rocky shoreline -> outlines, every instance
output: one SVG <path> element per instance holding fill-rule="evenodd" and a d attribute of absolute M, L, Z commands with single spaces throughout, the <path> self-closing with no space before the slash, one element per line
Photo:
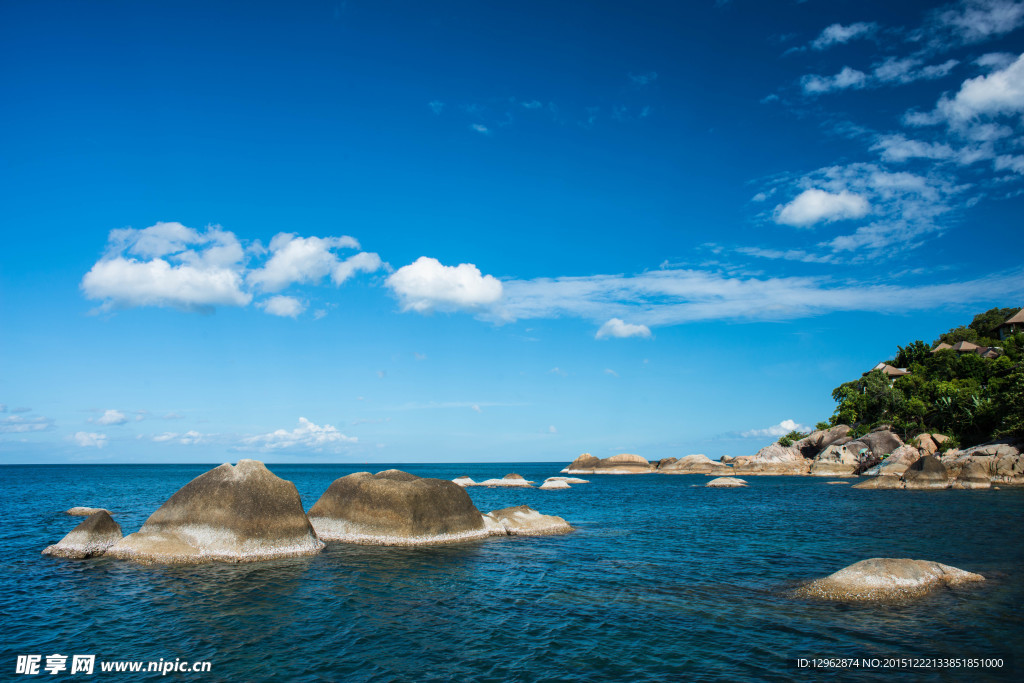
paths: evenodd
<path fill-rule="evenodd" d="M 561 471 L 567 474 L 700 474 L 719 476 L 772 476 L 855 477 L 863 479 L 855 488 L 939 490 L 944 489 L 984 489 L 995 485 L 1024 486 L 1024 439 L 1009 439 L 962 449 L 941 450 L 947 438 L 938 434 L 921 434 L 910 443 L 904 443 L 896 433 L 883 426 L 857 438 L 851 437 L 852 427 L 845 425 L 838 425 L 827 429 L 818 430 L 788 446 L 774 442 L 750 456 L 723 456 L 718 462 L 701 453 L 649 462 L 638 455 L 622 454 L 601 460 L 585 452 Z"/>

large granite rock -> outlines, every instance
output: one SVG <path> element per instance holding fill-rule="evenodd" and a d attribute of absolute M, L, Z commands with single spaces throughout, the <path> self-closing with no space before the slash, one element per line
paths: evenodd
<path fill-rule="evenodd" d="M 1008 439 L 961 450 L 950 450 L 941 456 L 942 461 L 949 471 L 952 477 L 958 477 L 961 470 L 969 464 L 977 464 L 986 470 L 992 484 L 1024 485 L 1024 440 L 1016 439 Z"/>
<path fill-rule="evenodd" d="M 659 470 L 678 461 L 678 459 L 674 457 L 670 457 L 668 458 L 664 458 L 657 461 L 652 464 L 655 469 Z"/>
<path fill-rule="evenodd" d="M 848 450 L 858 455 L 861 462 L 857 473 L 863 472 L 880 463 L 884 457 L 891 454 L 904 444 L 897 434 L 887 429 L 877 429 L 866 435 L 845 444 Z"/>
<path fill-rule="evenodd" d="M 101 510 L 92 514 L 80 523 L 60 541 L 56 544 L 48 546 L 43 550 L 42 554 L 65 558 L 80 559 L 102 554 L 111 546 L 122 539 L 122 530 L 118 523 L 113 520 L 105 510 Z"/>
<path fill-rule="evenodd" d="M 567 482 L 563 480 L 549 480 L 544 481 L 540 486 L 539 489 L 544 490 L 562 490 L 571 488 Z"/>
<path fill-rule="evenodd" d="M 499 536 L 510 535 L 534 536 L 566 534 L 572 531 L 573 527 L 561 517 L 543 514 L 524 505 L 491 511 L 483 516 L 485 526 L 490 534 Z"/>
<path fill-rule="evenodd" d="M 486 537 L 488 533 L 481 515 L 464 489 L 451 481 L 421 477 L 397 470 L 386 470 L 375 474 L 359 472 L 335 480 L 309 511 L 309 520 L 319 536 L 324 540 L 377 545 L 417 545 L 447 543 Z"/>
<path fill-rule="evenodd" d="M 458 485 L 463 487 L 470 486 L 474 486 L 478 485 L 473 479 L 465 475 L 462 475 L 452 480 L 452 482 Z"/>
<path fill-rule="evenodd" d="M 943 489 L 950 487 L 949 472 L 938 457 L 932 455 L 922 457 L 907 469 L 903 477 L 906 489 L 926 490 Z"/>
<path fill-rule="evenodd" d="M 952 487 L 958 489 L 987 489 L 991 487 L 991 481 L 988 468 L 980 462 L 968 462 L 960 471 L 956 476 L 952 483 Z"/>
<path fill-rule="evenodd" d="M 658 472 L 668 474 L 704 474 L 719 473 L 731 471 L 729 467 L 718 462 L 712 460 L 703 454 L 691 454 L 683 457 L 670 464 L 658 468 Z"/>
<path fill-rule="evenodd" d="M 889 475 L 881 475 L 868 478 L 852 486 L 852 488 L 859 489 L 902 489 L 904 484 L 900 477 Z"/>
<path fill-rule="evenodd" d="M 620 454 L 599 460 L 586 452 L 580 456 L 561 472 L 568 474 L 641 474 L 655 471 L 654 466 L 641 456 L 633 454 Z"/>
<path fill-rule="evenodd" d="M 111 511 L 104 508 L 98 508 L 79 506 L 75 506 L 65 511 L 65 514 L 73 516 L 90 516 L 98 512 L 104 512 L 109 515 L 113 514 Z"/>
<path fill-rule="evenodd" d="M 316 554 L 323 548 L 303 510 L 301 499 L 293 483 L 279 478 L 266 469 L 262 462 L 242 459 L 235 467 L 226 463 L 194 479 L 179 490 L 150 516 L 139 531 L 129 535 L 109 548 L 107 555 L 144 562 L 187 563 L 211 561 L 237 562 Z"/>
<path fill-rule="evenodd" d="M 899 600 L 920 596 L 938 587 L 985 581 L 982 576 L 940 563 L 920 560 L 884 558 L 871 558 L 851 565 L 827 577 L 811 582 L 795 591 L 797 596 L 840 601 L 878 601 Z"/>
<path fill-rule="evenodd" d="M 859 458 L 848 450 L 844 445 L 829 445 L 825 450 L 818 454 L 811 463 L 809 474 L 813 476 L 853 476 L 860 463 Z"/>
<path fill-rule="evenodd" d="M 705 485 L 705 487 L 718 488 L 727 488 L 744 487 L 748 484 L 745 480 L 733 477 L 718 477 L 709 481 Z"/>
<path fill-rule="evenodd" d="M 786 447 L 776 442 L 763 448 L 752 456 L 739 456 L 734 459 L 732 465 L 734 474 L 741 475 L 807 475 L 812 461 L 806 458 L 793 446 Z"/>
<path fill-rule="evenodd" d="M 877 465 L 862 473 L 867 476 L 902 476 L 911 465 L 921 458 L 924 453 L 914 446 L 905 445 L 900 447 Z"/>
<path fill-rule="evenodd" d="M 730 455 L 722 455 L 718 461 L 722 464 L 731 464 L 735 459 L 735 457 Z"/>
<path fill-rule="evenodd" d="M 837 425 L 828 429 L 815 431 L 803 439 L 797 441 L 792 445 L 806 458 L 813 458 L 832 445 L 840 445 L 850 440 L 847 436 L 851 429 L 849 425 Z"/>

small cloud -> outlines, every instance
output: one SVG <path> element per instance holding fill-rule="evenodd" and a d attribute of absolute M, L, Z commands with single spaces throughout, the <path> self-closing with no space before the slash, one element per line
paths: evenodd
<path fill-rule="evenodd" d="M 778 205 L 775 209 L 774 219 L 776 223 L 799 227 L 808 227 L 823 221 L 827 223 L 840 220 L 860 218 L 868 214 L 871 209 L 869 202 L 862 197 L 846 190 L 836 193 L 814 188 L 803 192 L 786 205 Z"/>
<path fill-rule="evenodd" d="M 170 420 L 181 419 L 185 416 L 175 412 L 168 412 L 163 415 L 161 419 Z"/>
<path fill-rule="evenodd" d="M 806 75 L 801 78 L 801 86 L 805 94 L 820 94 L 838 90 L 853 89 L 859 89 L 865 87 L 867 80 L 867 75 L 863 72 L 845 66 L 841 71 L 833 76 L 823 76 L 812 74 Z"/>
<path fill-rule="evenodd" d="M 10 415 L 12 416 L 0 419 L 0 433 L 21 433 L 45 431 L 49 430 L 52 426 L 52 420 L 44 417 L 25 418 L 18 415 Z"/>
<path fill-rule="evenodd" d="M 751 201 L 756 202 L 763 202 L 767 200 L 768 196 L 765 192 L 759 192 L 751 198 Z"/>
<path fill-rule="evenodd" d="M 477 413 L 482 413 L 482 411 L 481 407 L 477 404 L 473 404 L 470 409 Z"/>
<path fill-rule="evenodd" d="M 558 367 L 555 367 L 548 371 L 549 373 L 564 377 L 567 376 L 568 373 Z"/>
<path fill-rule="evenodd" d="M 440 115 L 445 107 L 445 103 L 435 100 L 428 103 L 428 107 L 432 110 L 435 115 Z"/>
<path fill-rule="evenodd" d="M 79 431 L 70 437 L 77 445 L 84 448 L 93 447 L 100 449 L 104 447 L 108 442 L 108 437 L 104 434 Z"/>
<path fill-rule="evenodd" d="M 877 29 L 877 23 L 858 22 L 846 26 L 836 23 L 826 27 L 818 37 L 810 45 L 815 50 L 823 50 L 835 45 L 844 44 L 857 38 L 865 38 L 871 36 Z"/>
<path fill-rule="evenodd" d="M 435 311 L 473 310 L 493 304 L 501 298 L 503 291 L 502 283 L 491 275 L 484 275 L 474 264 L 464 263 L 457 266 L 445 266 L 435 259 L 421 256 L 414 263 L 404 266 L 388 277 L 386 284 L 398 297 L 402 305 L 402 310 L 428 313 Z"/>
<path fill-rule="evenodd" d="M 423 353 L 415 352 L 414 353 L 414 358 L 418 361 L 422 361 L 427 359 L 427 355 Z"/>
<path fill-rule="evenodd" d="M 638 324 L 629 324 L 618 318 L 612 318 L 602 325 L 595 335 L 595 339 L 602 339 L 610 337 L 621 338 L 637 337 L 646 338 L 651 338 L 651 331 L 646 325 Z"/>
<path fill-rule="evenodd" d="M 635 84 L 642 87 L 650 84 L 657 80 L 658 76 L 657 72 L 651 71 L 651 72 L 635 75 L 631 73 L 629 75 L 630 80 Z"/>
<path fill-rule="evenodd" d="M 619 377 L 618 373 L 613 370 L 609 368 L 604 369 L 604 373 L 615 377 Z"/>
<path fill-rule="evenodd" d="M 530 101 L 526 101 L 521 103 L 524 108 L 532 110 L 533 109 L 538 109 L 544 106 L 541 102 L 534 100 Z"/>
<path fill-rule="evenodd" d="M 799 431 L 803 432 L 810 431 L 809 427 L 800 424 L 790 419 L 786 419 L 775 425 L 761 429 L 754 429 L 741 432 L 741 436 L 748 438 L 759 437 L 780 437 L 785 435 L 792 431 Z"/>
<path fill-rule="evenodd" d="M 471 124 L 470 127 L 473 130 L 484 135 L 490 135 L 491 133 L 490 129 L 486 126 L 482 124 Z"/>
<path fill-rule="evenodd" d="M 291 431 L 281 429 L 265 434 L 244 438 L 242 449 L 252 449 L 266 452 L 289 449 L 321 451 L 324 447 L 340 445 L 357 442 L 357 437 L 348 437 L 331 425 L 318 425 L 300 416 L 298 427 Z"/>
<path fill-rule="evenodd" d="M 319 320 L 325 317 L 328 313 L 327 309 L 318 309 L 314 311 L 313 316 L 314 320 Z"/>
<path fill-rule="evenodd" d="M 781 99 L 777 94 L 773 93 L 763 97 L 760 101 L 761 104 L 767 104 L 779 101 Z"/>
<path fill-rule="evenodd" d="M 296 298 L 288 296 L 278 295 L 256 304 L 269 314 L 281 317 L 290 317 L 295 318 L 305 310 L 306 305 Z"/>
<path fill-rule="evenodd" d="M 548 428 L 548 432 L 551 434 L 555 434 L 557 433 L 557 429 L 554 425 L 550 425 Z"/>
<path fill-rule="evenodd" d="M 377 373 L 376 373 L 379 379 L 384 379 L 386 376 L 386 371 L 382 370 L 378 370 Z"/>
<path fill-rule="evenodd" d="M 116 425 L 124 425 L 128 420 L 127 416 L 124 413 L 113 409 L 105 411 L 103 415 L 95 421 L 98 424 L 107 426 Z"/>

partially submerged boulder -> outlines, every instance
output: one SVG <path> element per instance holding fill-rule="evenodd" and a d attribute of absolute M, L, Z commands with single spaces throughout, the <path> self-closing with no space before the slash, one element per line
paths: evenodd
<path fill-rule="evenodd" d="M 904 483 L 899 477 L 890 475 L 883 475 L 869 478 L 852 486 L 852 488 L 859 489 L 900 489 L 904 487 Z"/>
<path fill-rule="evenodd" d="M 476 486 L 477 484 L 473 479 L 467 476 L 463 475 L 452 480 L 452 482 L 458 485 L 463 487 L 468 486 Z"/>
<path fill-rule="evenodd" d="M 933 455 L 920 457 L 904 474 L 905 488 L 921 490 L 948 488 L 950 484 L 948 471 L 939 458 Z"/>
<path fill-rule="evenodd" d="M 634 454 L 620 454 L 602 459 L 598 459 L 588 453 L 584 453 L 573 461 L 569 466 L 562 470 L 562 473 L 571 474 L 641 474 L 655 471 L 655 467 L 641 456 Z"/>
<path fill-rule="evenodd" d="M 491 511 L 483 516 L 485 525 L 491 535 L 516 535 L 533 536 L 565 534 L 572 531 L 573 527 L 561 517 L 543 514 L 524 505 Z"/>
<path fill-rule="evenodd" d="M 734 473 L 738 475 L 807 475 L 812 461 L 807 459 L 793 446 L 783 446 L 776 442 L 761 449 L 754 456 L 740 456 L 735 458 L 732 463 Z"/>
<path fill-rule="evenodd" d="M 987 472 L 990 482 L 994 484 L 1024 485 L 1024 440 L 1012 438 L 977 446 L 962 450 L 949 450 L 940 457 L 952 477 L 958 477 L 961 470 L 971 463 L 977 463 Z"/>
<path fill-rule="evenodd" d="M 590 483 L 590 481 L 584 479 L 573 477 L 565 477 L 558 476 L 546 478 L 546 481 L 563 481 L 569 484 L 581 484 Z"/>
<path fill-rule="evenodd" d="M 571 488 L 569 484 L 563 480 L 545 480 L 538 489 L 551 490 L 570 489 Z"/>
<path fill-rule="evenodd" d="M 302 502 L 295 485 L 274 475 L 259 461 L 242 459 L 235 467 L 226 463 L 197 477 L 180 489 L 150 516 L 139 531 L 127 536 L 109 548 L 107 555 L 144 562 L 187 563 L 210 561 L 243 562 L 315 554 L 323 548 L 303 510 Z"/>
<path fill-rule="evenodd" d="M 90 516 L 98 512 L 103 512 L 109 515 L 113 514 L 111 511 L 104 508 L 99 508 L 79 506 L 75 506 L 65 511 L 65 514 L 75 516 Z"/>
<path fill-rule="evenodd" d="M 991 488 L 991 481 L 988 470 L 981 462 L 968 462 L 960 471 L 952 483 L 952 488 L 963 489 L 986 489 Z"/>
<path fill-rule="evenodd" d="M 56 544 L 48 546 L 43 550 L 42 554 L 65 558 L 80 559 L 103 554 L 111 546 L 122 539 L 122 531 L 120 525 L 111 518 L 107 511 L 101 510 L 92 514 L 80 523 L 60 541 Z"/>
<path fill-rule="evenodd" d="M 670 464 L 658 468 L 658 472 L 668 474 L 707 474 L 731 471 L 729 467 L 718 462 L 712 460 L 703 454 L 690 454 Z"/>
<path fill-rule="evenodd" d="M 705 485 L 705 487 L 719 488 L 724 488 L 743 487 L 747 485 L 746 481 L 742 479 L 733 477 L 719 477 L 708 481 Z"/>
<path fill-rule="evenodd" d="M 531 487 L 533 482 L 526 480 L 519 474 L 511 473 L 500 479 L 488 479 L 474 485 L 493 487 Z"/>
<path fill-rule="evenodd" d="M 812 582 L 794 591 L 796 596 L 841 601 L 875 601 L 896 600 L 920 596 L 938 587 L 985 581 L 981 575 L 932 561 L 885 558 L 871 558 L 851 565 L 827 577 Z"/>
<path fill-rule="evenodd" d="M 360 472 L 336 479 L 310 510 L 309 519 L 317 534 L 324 540 L 381 545 L 418 545 L 456 542 L 486 537 L 489 533 L 480 513 L 464 489 L 451 481 L 421 477 L 397 470 L 386 470 L 375 474 Z"/>

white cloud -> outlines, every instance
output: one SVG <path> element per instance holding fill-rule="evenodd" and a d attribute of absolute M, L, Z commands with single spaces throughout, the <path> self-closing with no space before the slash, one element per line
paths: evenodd
<path fill-rule="evenodd" d="M 1021 54 L 1014 62 L 1002 69 L 964 81 L 959 91 L 952 99 L 944 98 L 937 104 L 937 112 L 952 125 L 961 125 L 965 122 L 985 116 L 990 117 L 1001 115 L 1017 115 L 1024 111 L 1024 54 Z"/>
<path fill-rule="evenodd" d="M 557 434 L 558 432 L 557 428 L 553 425 L 548 426 L 548 433 L 553 434 Z"/>
<path fill-rule="evenodd" d="M 473 404 L 470 409 L 479 414 L 483 412 L 479 404 Z"/>
<path fill-rule="evenodd" d="M 124 413 L 114 409 L 110 409 L 105 411 L 103 415 L 95 421 L 96 423 L 107 426 L 114 425 L 124 425 L 128 420 L 127 416 Z"/>
<path fill-rule="evenodd" d="M 845 66 L 841 71 L 833 76 L 823 76 L 812 74 L 805 75 L 801 79 L 801 86 L 805 94 L 820 94 L 838 90 L 853 89 L 859 89 L 865 87 L 867 80 L 867 76 L 864 72 Z"/>
<path fill-rule="evenodd" d="M 780 437 L 785 435 L 792 431 L 796 431 L 805 432 L 810 431 L 809 427 L 800 424 L 790 419 L 786 419 L 775 425 L 761 429 L 755 429 L 741 432 L 742 437 Z"/>
<path fill-rule="evenodd" d="M 215 267 L 198 267 L 184 264 L 173 266 L 163 259 L 142 262 L 121 257 L 115 257 L 97 262 L 83 278 L 80 288 L 88 299 L 104 300 L 103 309 L 143 306 L 172 307 L 187 310 L 207 310 L 217 305 L 246 306 L 253 297 L 241 289 L 243 279 L 237 270 Z"/>
<path fill-rule="evenodd" d="M 631 73 L 629 75 L 630 80 L 635 84 L 639 86 L 645 86 L 657 80 L 658 76 L 657 72 L 651 71 L 651 72 L 635 75 Z"/>
<path fill-rule="evenodd" d="M 0 433 L 23 433 L 45 431 L 49 430 L 53 424 L 51 419 L 43 417 L 24 418 L 19 415 L 12 415 L 7 417 L 0 419 Z"/>
<path fill-rule="evenodd" d="M 1017 0 L 966 0 L 936 11 L 932 21 L 933 30 L 939 35 L 933 40 L 933 44 L 944 46 L 977 43 L 1012 31 L 1024 24 L 1024 3 Z"/>
<path fill-rule="evenodd" d="M 435 100 L 428 103 L 428 107 L 437 115 L 441 114 L 444 108 L 445 104 L 442 102 Z"/>
<path fill-rule="evenodd" d="M 877 30 L 877 23 L 858 22 L 846 26 L 836 23 L 826 27 L 818 37 L 811 43 L 811 47 L 816 50 L 823 50 L 834 45 L 844 44 L 856 38 L 869 37 Z"/>
<path fill-rule="evenodd" d="M 922 60 L 913 57 L 899 58 L 890 56 L 875 66 L 871 76 L 879 83 L 888 83 L 905 84 L 920 80 L 932 80 L 944 77 L 950 73 L 959 63 L 956 59 L 951 59 L 939 64 L 927 65 L 923 66 Z"/>
<path fill-rule="evenodd" d="M 98 433 L 92 433 L 79 431 L 70 437 L 77 445 L 84 448 L 93 447 L 100 449 L 104 447 L 108 443 L 108 439 L 107 435 Z"/>
<path fill-rule="evenodd" d="M 270 451 L 290 449 L 320 451 L 329 446 L 337 447 L 358 442 L 357 437 L 346 436 L 331 425 L 317 425 L 303 417 L 299 417 L 299 426 L 290 432 L 282 429 L 272 432 L 243 439 L 243 449 L 254 449 L 264 451 Z"/>
<path fill-rule="evenodd" d="M 207 435 L 202 434 L 194 430 L 190 430 L 183 434 L 171 432 L 166 432 L 152 437 L 152 441 L 158 443 L 175 442 L 182 445 L 191 445 L 205 443 Z"/>
<path fill-rule="evenodd" d="M 486 135 L 490 135 L 491 131 L 488 127 L 482 124 L 471 124 L 470 127 L 473 130 L 479 133 Z"/>
<path fill-rule="evenodd" d="M 387 278 L 386 284 L 398 297 L 404 311 L 426 313 L 436 310 L 446 311 L 455 310 L 473 310 L 492 305 L 502 297 L 503 289 L 502 283 L 491 275 L 483 275 L 475 265 L 464 263 L 457 266 L 444 266 L 434 258 L 420 257 L 414 263 L 404 266 Z"/>
<path fill-rule="evenodd" d="M 619 377 L 618 373 L 612 369 L 608 368 L 604 369 L 604 373 L 615 377 Z"/>
<path fill-rule="evenodd" d="M 247 277 L 248 284 L 268 292 L 279 291 L 292 284 L 301 283 L 315 283 L 337 271 L 344 264 L 333 251 L 337 249 L 360 249 L 360 244 L 350 236 L 320 238 L 316 237 L 303 238 L 291 233 L 279 233 L 272 238 L 269 247 L 271 256 L 262 268 L 250 271 Z M 352 274 L 353 266 L 349 267 L 341 272 L 336 284 L 340 284 Z M 378 257 L 374 270 L 381 264 Z"/>
<path fill-rule="evenodd" d="M 878 136 L 876 143 L 870 148 L 874 151 L 880 151 L 882 159 L 891 162 L 902 162 L 912 158 L 922 158 L 938 160 L 952 158 L 957 155 L 949 145 L 940 143 L 933 143 L 909 139 L 899 134 Z"/>
<path fill-rule="evenodd" d="M 384 264 L 377 253 L 367 252 L 361 252 L 335 264 L 330 273 L 332 282 L 336 285 L 340 285 L 358 273 L 372 273 L 384 267 L 389 267 Z"/>
<path fill-rule="evenodd" d="M 544 105 L 540 102 L 535 100 L 525 101 L 521 103 L 524 108 L 529 109 L 539 109 Z"/>
<path fill-rule="evenodd" d="M 651 330 L 645 325 L 629 324 L 618 318 L 611 318 L 600 327 L 595 336 L 596 339 L 602 339 L 610 337 L 621 338 L 638 337 L 647 338 L 651 338 Z"/>
<path fill-rule="evenodd" d="M 860 218 L 868 214 L 871 209 L 870 203 L 863 197 L 846 190 L 834 193 L 816 188 L 812 188 L 804 191 L 787 204 L 775 206 L 774 222 L 797 227 L 809 227 L 817 223 Z"/>
<path fill-rule="evenodd" d="M 306 307 L 304 303 L 295 297 L 278 295 L 256 304 L 268 313 L 275 316 L 295 318 L 304 311 Z"/>

